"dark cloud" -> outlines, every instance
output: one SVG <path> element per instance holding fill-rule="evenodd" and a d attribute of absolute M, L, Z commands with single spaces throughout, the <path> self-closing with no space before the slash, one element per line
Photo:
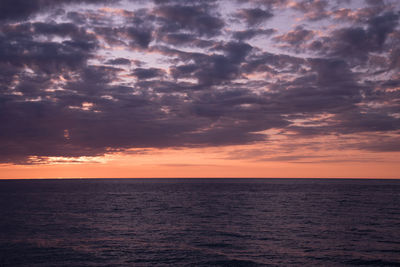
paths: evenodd
<path fill-rule="evenodd" d="M 2 62 L 21 67 L 27 66 L 36 71 L 44 72 L 48 73 L 59 72 L 65 69 L 75 69 L 83 65 L 90 56 L 90 52 L 96 47 L 96 43 L 91 41 L 68 40 L 61 43 L 55 42 L 37 42 L 29 38 L 18 38 L 12 39 L 0 36 L 0 59 Z"/>
<path fill-rule="evenodd" d="M 306 63 L 306 60 L 302 58 L 285 55 L 280 55 L 269 53 L 264 53 L 250 56 L 248 60 L 242 65 L 242 69 L 243 73 L 249 74 L 260 73 L 267 73 L 276 74 L 288 72 L 292 73 L 296 73 L 301 71 L 301 67 Z"/>
<path fill-rule="evenodd" d="M 98 42 L 94 35 L 89 33 L 84 29 L 68 23 L 57 24 L 55 23 L 24 23 L 16 26 L 5 25 L 1 28 L 0 41 L 0 61 L 6 63 L 11 64 L 20 68 L 28 67 L 37 72 L 42 72 L 49 73 L 60 72 L 66 69 L 75 69 L 85 64 L 86 61 L 97 46 Z M 39 40 L 44 34 L 46 37 L 53 36 L 69 37 L 59 43 L 50 39 Z"/>
<path fill-rule="evenodd" d="M 176 46 L 191 46 L 203 48 L 212 46 L 216 43 L 215 42 L 208 40 L 200 39 L 196 34 L 184 33 L 168 33 L 166 34 L 162 32 L 158 32 L 159 41 L 165 42 L 164 43 Z"/>
<path fill-rule="evenodd" d="M 16 19 L 26 19 L 32 14 L 39 11 L 41 8 L 40 2 L 38 1 L 27 1 L 29 2 L 22 0 L 13 1 L 9 0 L 5 0 L 0 2 L 0 20 L 4 20 L 9 19 L 11 20 Z"/>
<path fill-rule="evenodd" d="M 387 115 L 387 114 L 370 111 L 368 112 L 362 113 L 358 111 L 349 111 L 337 115 L 337 117 L 342 122 L 338 125 L 340 130 L 345 133 L 352 132 L 385 132 L 399 130 L 400 128 L 400 119 Z"/>
<path fill-rule="evenodd" d="M 224 52 L 224 55 L 215 54 L 207 55 L 202 55 L 194 58 L 195 63 L 187 65 L 180 66 L 177 68 L 172 68 L 172 71 L 176 78 L 183 78 L 184 77 L 197 79 L 198 84 L 201 88 L 213 85 L 217 85 L 236 78 L 240 75 L 240 71 L 239 66 L 250 52 L 252 48 L 249 44 L 243 43 L 231 42 L 215 47 L 216 50 Z"/>
<path fill-rule="evenodd" d="M 135 27 L 130 27 L 126 29 L 127 36 L 128 35 L 132 40 L 131 45 L 135 46 L 137 45 L 141 47 L 142 48 L 147 48 L 152 39 L 152 35 L 151 30 L 147 29 L 139 29 Z"/>
<path fill-rule="evenodd" d="M 114 58 L 116 59 L 111 59 L 106 61 L 105 64 L 112 65 L 130 65 L 131 63 L 132 62 L 128 59 L 124 58 Z"/>
<path fill-rule="evenodd" d="M 359 26 L 342 28 L 334 31 L 331 37 L 323 39 L 319 43 L 314 43 L 316 49 L 317 48 L 325 54 L 332 56 L 343 57 L 347 57 L 363 61 L 367 60 L 369 53 L 374 52 L 381 52 L 385 49 L 384 45 L 387 40 L 389 35 L 393 32 L 398 24 L 399 15 L 392 12 L 389 12 L 382 15 L 370 18 L 367 22 L 367 27 L 363 27 Z"/>
<path fill-rule="evenodd" d="M 400 152 L 399 133 L 395 134 L 391 136 L 377 136 L 379 137 L 374 136 L 373 138 L 367 138 L 366 137 L 367 141 L 361 141 L 352 147 L 355 149 L 359 149 L 368 151 L 379 152 Z"/>
<path fill-rule="evenodd" d="M 32 24 L 33 28 L 33 30 L 36 34 L 45 35 L 51 35 L 66 36 L 79 37 L 79 29 L 75 24 L 69 23 L 62 23 L 58 24 L 54 23 L 48 23 L 39 22 Z M 83 34 L 85 34 L 84 31 Z"/>
<path fill-rule="evenodd" d="M 239 41 L 243 41 L 248 40 L 261 35 L 268 36 L 269 36 L 275 33 L 277 31 L 274 29 L 248 29 L 250 30 L 238 31 L 234 32 L 233 34 L 233 38 Z"/>
<path fill-rule="evenodd" d="M 139 79 L 144 79 L 157 78 L 155 77 L 161 78 L 161 77 L 164 73 L 164 71 L 160 69 L 156 68 L 151 68 L 147 69 L 141 68 L 137 68 L 133 70 L 132 74 Z"/>
<path fill-rule="evenodd" d="M 157 17 L 162 26 L 161 30 L 168 32 L 176 32 L 182 29 L 194 31 L 198 34 L 204 36 L 214 36 L 220 33 L 220 31 L 224 25 L 224 21 L 215 15 L 212 14 L 209 6 L 207 5 L 184 6 L 178 5 L 170 5 L 166 6 L 163 6 L 154 10 L 154 13 Z"/>
<path fill-rule="evenodd" d="M 243 9 L 239 11 L 236 13 L 236 17 L 237 17 L 244 20 L 248 25 L 249 26 L 254 26 L 263 22 L 273 17 L 273 15 L 270 11 L 261 9 L 259 8 L 256 8 L 252 9 Z"/>
<path fill-rule="evenodd" d="M 23 0 L 2 0 L 0 3 L 0 20 L 25 20 L 39 12 L 43 12 L 61 5 L 69 4 L 86 3 L 94 4 L 103 3 L 115 3 L 120 0 L 59 0 L 55 1 L 49 0 L 31 0 L 27 1 Z"/>

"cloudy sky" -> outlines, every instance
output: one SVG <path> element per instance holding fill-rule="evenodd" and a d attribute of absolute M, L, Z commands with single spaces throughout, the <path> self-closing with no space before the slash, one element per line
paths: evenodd
<path fill-rule="evenodd" d="M 400 172 L 400 3 L 396 0 L 207 0 L 199 1 L 171 0 L 0 0 L 0 178 L 61 177 L 360 177 L 395 178 Z"/>

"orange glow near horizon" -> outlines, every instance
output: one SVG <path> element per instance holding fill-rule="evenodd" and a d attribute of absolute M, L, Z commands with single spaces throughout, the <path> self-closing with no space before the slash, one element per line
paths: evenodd
<path fill-rule="evenodd" d="M 397 160 L 397 153 L 370 153 L 363 155 L 358 151 L 334 152 L 337 154 L 312 156 L 304 159 L 290 160 L 290 156 L 273 157 L 268 160 L 263 160 L 256 158 L 243 159 L 249 155 L 258 153 L 259 145 L 240 146 L 203 148 L 169 149 L 155 149 L 133 150 L 128 153 L 111 154 L 98 158 L 84 158 L 70 162 L 57 158 L 50 159 L 48 163 L 32 165 L 12 165 L 4 164 L 0 165 L 0 179 L 49 178 L 177 178 L 253 178 L 384 178 L 400 178 L 398 174 L 400 170 Z M 380 160 L 371 160 L 379 156 Z M 356 161 L 349 161 L 352 157 Z M 304 150 L 302 154 L 308 154 Z"/>

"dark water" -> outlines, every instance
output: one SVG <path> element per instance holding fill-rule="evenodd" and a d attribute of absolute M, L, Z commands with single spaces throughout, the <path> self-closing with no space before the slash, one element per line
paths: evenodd
<path fill-rule="evenodd" d="M 152 179 L 106 180 L 96 179 L 92 180 L 60 180 L 0 181 L 0 266 L 302 266 L 400 266 L 400 180 L 382 180 L 256 179 L 214 179 Z"/>

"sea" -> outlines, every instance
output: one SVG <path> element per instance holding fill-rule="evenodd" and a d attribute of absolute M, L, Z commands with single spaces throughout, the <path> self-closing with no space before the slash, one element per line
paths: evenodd
<path fill-rule="evenodd" d="M 0 180 L 0 266 L 223 266 L 400 266 L 400 180 L 356 179 L 55 179 L 51 180 Z"/>

